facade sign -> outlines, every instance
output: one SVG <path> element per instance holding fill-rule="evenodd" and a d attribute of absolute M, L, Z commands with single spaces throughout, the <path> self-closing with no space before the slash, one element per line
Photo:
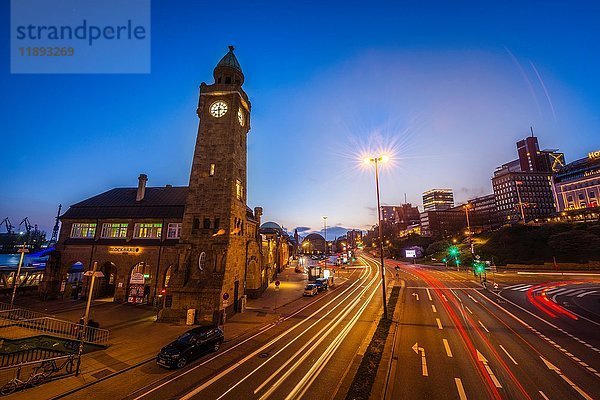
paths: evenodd
<path fill-rule="evenodd" d="M 592 160 L 600 158 L 600 150 L 596 150 L 598 151 L 593 151 L 588 153 L 588 158 Z"/>
<path fill-rule="evenodd" d="M 131 253 L 135 254 L 141 252 L 141 249 L 138 247 L 118 246 L 111 246 L 108 248 L 108 252 L 112 254 L 131 254 Z"/>
<path fill-rule="evenodd" d="M 406 251 L 405 249 L 405 257 L 408 258 L 416 258 L 416 250 L 411 249 L 407 249 Z"/>

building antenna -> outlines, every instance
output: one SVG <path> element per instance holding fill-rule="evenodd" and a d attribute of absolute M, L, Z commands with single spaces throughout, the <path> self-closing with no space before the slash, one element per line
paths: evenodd
<path fill-rule="evenodd" d="M 405 203 L 403 204 L 407 204 L 407 195 L 408 194 L 404 193 Z"/>
<path fill-rule="evenodd" d="M 531 137 L 534 137 L 534 133 L 532 125 L 531 127 L 530 125 Z"/>

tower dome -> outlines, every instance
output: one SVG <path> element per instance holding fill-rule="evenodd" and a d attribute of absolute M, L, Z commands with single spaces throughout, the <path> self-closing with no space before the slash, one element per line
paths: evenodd
<path fill-rule="evenodd" d="M 216 84 L 225 84 L 242 85 L 244 81 L 244 76 L 240 65 L 234 53 L 234 46 L 230 45 L 228 53 L 221 59 L 215 68 L 213 74 Z"/>

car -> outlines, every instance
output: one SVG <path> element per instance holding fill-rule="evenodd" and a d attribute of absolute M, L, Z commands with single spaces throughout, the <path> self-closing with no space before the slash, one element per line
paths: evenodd
<path fill-rule="evenodd" d="M 328 282 L 326 278 L 317 278 L 315 282 L 315 284 L 319 292 L 322 291 L 327 290 L 328 288 Z"/>
<path fill-rule="evenodd" d="M 310 297 L 317 295 L 319 290 L 316 284 L 308 284 L 305 288 L 303 295 L 304 296 L 312 296 Z"/>
<path fill-rule="evenodd" d="M 202 326 L 187 331 L 178 338 L 161 349 L 156 360 L 159 366 L 167 368 L 181 368 L 191 361 L 203 355 L 212 351 L 218 351 L 224 340 L 223 332 L 219 327 L 213 326 Z"/>

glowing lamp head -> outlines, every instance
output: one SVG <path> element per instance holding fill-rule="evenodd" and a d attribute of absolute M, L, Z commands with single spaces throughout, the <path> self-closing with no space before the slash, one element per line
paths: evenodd
<path fill-rule="evenodd" d="M 390 158 L 388 155 L 383 155 L 380 157 L 380 161 L 383 163 L 385 163 L 389 162 Z"/>
<path fill-rule="evenodd" d="M 363 159 L 363 163 L 366 165 L 370 164 L 372 160 L 371 159 L 370 157 L 366 157 Z"/>

